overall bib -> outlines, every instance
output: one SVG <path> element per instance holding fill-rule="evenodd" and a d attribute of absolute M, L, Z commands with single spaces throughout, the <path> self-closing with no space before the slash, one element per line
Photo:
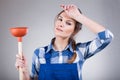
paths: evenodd
<path fill-rule="evenodd" d="M 50 61 L 50 56 L 49 59 L 45 57 L 46 59 L 46 64 L 40 64 L 39 76 L 39 80 L 79 80 L 78 74 L 77 65 L 76 63 L 68 64 L 69 63 L 55 64 L 51 64 Z"/>

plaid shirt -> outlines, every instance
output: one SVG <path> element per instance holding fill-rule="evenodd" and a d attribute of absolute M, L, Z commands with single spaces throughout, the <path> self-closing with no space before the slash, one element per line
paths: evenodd
<path fill-rule="evenodd" d="M 94 55 L 98 52 L 105 48 L 111 41 L 113 37 L 113 34 L 108 30 L 104 30 L 106 31 L 99 32 L 96 37 L 96 38 L 91 41 L 86 42 L 82 43 L 77 43 L 76 48 L 77 57 L 76 58 L 74 62 L 72 63 L 77 63 L 78 72 L 80 80 L 82 80 L 81 71 L 82 73 L 82 66 L 86 59 L 87 59 Z M 71 44 L 73 42 L 70 42 L 64 50 L 60 52 L 55 50 L 52 44 L 52 41 L 51 44 L 47 46 L 41 48 L 37 48 L 34 52 L 32 60 L 32 67 L 31 74 L 31 78 L 38 77 L 39 72 L 40 64 L 46 64 L 46 61 L 44 55 L 48 53 L 51 53 L 51 60 L 50 60 L 52 64 L 56 63 L 60 64 L 63 63 L 67 63 L 68 59 L 73 55 L 73 50 Z"/>

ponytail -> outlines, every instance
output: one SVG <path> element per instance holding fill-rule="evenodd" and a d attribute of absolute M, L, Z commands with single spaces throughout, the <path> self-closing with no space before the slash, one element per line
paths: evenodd
<path fill-rule="evenodd" d="M 70 64 L 74 62 L 77 56 L 76 51 L 76 42 L 73 38 L 72 40 L 72 45 L 73 53 L 72 57 L 68 60 L 69 65 Z"/>

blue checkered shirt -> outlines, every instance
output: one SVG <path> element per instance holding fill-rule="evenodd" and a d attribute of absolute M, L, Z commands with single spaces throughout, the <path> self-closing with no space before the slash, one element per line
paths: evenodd
<path fill-rule="evenodd" d="M 77 63 L 78 72 L 80 80 L 82 80 L 82 73 L 81 75 L 82 70 L 82 66 L 86 59 L 87 59 L 94 55 L 106 47 L 111 41 L 113 37 L 113 35 L 110 31 L 106 29 L 105 31 L 99 32 L 96 36 L 96 38 L 90 41 L 82 43 L 77 43 L 76 48 L 77 57 L 76 58 L 74 62 L 72 63 Z M 31 78 L 38 77 L 40 66 L 40 64 L 46 64 L 46 60 L 44 56 L 46 54 L 49 52 L 51 53 L 51 57 L 52 55 L 50 62 L 51 60 L 51 64 L 57 63 L 59 64 L 63 63 L 67 63 L 68 59 L 72 56 L 73 52 L 72 46 L 71 45 L 71 41 L 64 50 L 60 52 L 55 50 L 52 44 L 52 43 L 51 41 L 50 45 L 43 47 L 37 48 L 34 52 L 32 60 L 32 67 L 31 74 Z"/>

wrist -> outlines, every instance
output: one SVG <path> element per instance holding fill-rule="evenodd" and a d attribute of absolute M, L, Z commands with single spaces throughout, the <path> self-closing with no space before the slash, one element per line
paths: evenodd
<path fill-rule="evenodd" d="M 24 68 L 26 69 L 23 69 L 23 73 L 25 77 L 24 76 L 25 80 L 30 80 L 30 76 L 28 68 Z"/>
<path fill-rule="evenodd" d="M 84 18 L 85 17 L 81 14 L 77 14 L 75 18 L 74 19 L 79 22 L 82 23 L 82 21 Z"/>

